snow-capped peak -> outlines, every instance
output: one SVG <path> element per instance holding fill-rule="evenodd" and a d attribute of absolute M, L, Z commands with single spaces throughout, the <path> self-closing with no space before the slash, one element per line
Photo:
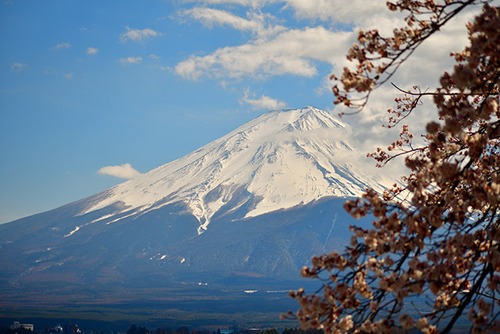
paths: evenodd
<path fill-rule="evenodd" d="M 274 111 L 262 115 L 215 141 L 179 159 L 159 167 L 115 187 L 102 194 L 82 214 L 88 213 L 115 204 L 117 213 L 100 218 L 109 224 L 124 217 L 149 212 L 169 204 L 181 202 L 199 221 L 199 234 L 207 229 L 213 215 L 223 208 L 226 212 L 234 210 L 251 201 L 246 217 L 250 217 L 311 202 L 326 197 L 343 197 L 358 196 L 368 187 L 381 189 L 376 181 L 357 171 L 346 162 L 346 155 L 359 154 L 345 139 L 349 126 L 327 112 L 311 107 L 301 109 Z"/>

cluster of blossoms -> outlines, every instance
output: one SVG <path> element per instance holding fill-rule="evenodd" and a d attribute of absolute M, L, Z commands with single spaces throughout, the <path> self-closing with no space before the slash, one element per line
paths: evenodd
<path fill-rule="evenodd" d="M 468 27 L 470 44 L 464 51 L 454 54 L 456 65 L 451 73 L 443 73 L 438 90 L 432 93 L 423 93 L 415 89 L 396 101 L 400 105 L 389 122 L 395 125 L 418 107 L 423 95 L 432 95 L 440 120 L 427 124 L 426 146 L 414 148 L 408 127 L 404 126 L 399 139 L 385 149 L 380 149 L 371 155 L 382 165 L 397 156 L 403 155 L 410 172 L 403 182 L 382 194 L 369 190 L 360 199 L 346 202 L 345 208 L 354 218 L 371 215 L 375 219 L 371 228 L 351 227 L 353 233 L 350 244 L 342 254 L 334 252 L 313 258 L 312 265 L 302 270 L 302 276 L 326 280 L 321 290 L 311 295 L 300 289 L 290 293 L 302 307 L 295 314 L 304 328 L 322 328 L 328 333 L 387 333 L 393 328 L 417 329 L 424 333 L 449 333 L 460 317 L 468 317 L 473 332 L 500 332 L 500 121 L 499 98 L 500 68 L 500 7 L 491 6 L 485 1 L 431 1 L 402 0 L 395 3 L 388 3 L 389 9 L 408 11 L 407 26 L 394 32 L 394 36 L 385 39 L 375 31 L 359 33 L 359 43 L 349 51 L 348 58 L 359 62 L 356 71 L 345 69 L 341 79 L 345 94 L 335 85 L 336 102 L 353 107 L 348 92 L 366 93 L 364 104 L 371 90 L 388 79 L 419 44 L 467 6 L 482 3 L 483 11 Z M 426 307 L 412 307 L 415 296 L 427 300 Z"/>

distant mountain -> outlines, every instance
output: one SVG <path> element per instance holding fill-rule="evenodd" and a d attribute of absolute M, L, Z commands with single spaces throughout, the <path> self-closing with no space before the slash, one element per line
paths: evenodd
<path fill-rule="evenodd" d="M 181 297 L 205 286 L 230 287 L 283 286 L 283 282 L 297 279 L 301 267 L 307 263 L 312 255 L 339 248 L 348 241 L 347 225 L 354 222 L 341 208 L 345 198 L 359 196 L 366 188 L 383 189 L 376 178 L 365 174 L 346 162 L 346 156 L 362 154 L 346 141 L 348 125 L 327 112 L 311 107 L 302 109 L 275 111 L 264 114 L 221 138 L 185 156 L 101 193 L 47 212 L 0 225 L 0 300 L 0 308 L 18 305 L 20 297 L 38 303 L 82 302 L 118 300 L 123 301 L 160 298 L 155 291 L 165 289 L 171 294 L 180 293 Z"/>

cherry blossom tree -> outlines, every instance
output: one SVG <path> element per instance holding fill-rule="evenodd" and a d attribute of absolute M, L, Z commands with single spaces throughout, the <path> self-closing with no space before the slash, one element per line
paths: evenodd
<path fill-rule="evenodd" d="M 370 93 L 379 86 L 389 81 L 399 67 L 423 42 L 468 6 L 482 6 L 482 11 L 467 25 L 469 44 L 463 51 L 452 55 L 456 63 L 452 72 L 441 75 L 439 88 L 432 92 L 421 92 L 417 86 L 396 99 L 397 108 L 390 110 L 389 126 L 403 125 L 399 138 L 385 149 L 380 148 L 371 155 L 381 167 L 397 157 L 403 157 L 409 173 L 402 181 L 380 195 L 370 189 L 359 199 L 346 202 L 344 207 L 354 217 L 370 216 L 375 218 L 371 227 L 350 227 L 353 233 L 350 243 L 342 253 L 334 252 L 312 258 L 311 266 L 302 268 L 302 276 L 322 280 L 322 288 L 312 294 L 300 289 L 289 294 L 301 305 L 296 313 L 289 312 L 288 317 L 297 317 L 303 328 L 323 329 L 328 333 L 388 333 L 394 329 L 418 330 L 424 333 L 449 333 L 460 319 L 468 319 L 472 332 L 500 332 L 500 252 L 500 113 L 499 109 L 500 53 L 500 8 L 490 1 L 468 0 L 401 0 L 387 3 L 389 10 L 406 13 L 405 26 L 395 30 L 392 36 L 384 37 L 375 30 L 359 32 L 358 41 L 346 54 L 355 66 L 344 70 L 339 78 L 332 76 L 336 83 L 333 90 L 337 103 L 359 111 L 369 102 Z M 421 99 L 428 95 L 432 98 L 438 113 L 436 120 L 427 124 L 424 145 L 416 145 L 408 126 L 402 124 L 406 117 L 419 108 Z"/>

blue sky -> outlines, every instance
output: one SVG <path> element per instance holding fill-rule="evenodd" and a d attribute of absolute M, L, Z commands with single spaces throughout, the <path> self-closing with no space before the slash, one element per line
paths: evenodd
<path fill-rule="evenodd" d="M 104 190 L 139 172 L 145 172 L 180 157 L 228 132 L 262 113 L 273 109 L 302 107 L 312 105 L 327 110 L 333 109 L 328 75 L 345 64 L 344 54 L 353 41 L 356 29 L 377 26 L 388 31 L 401 20 L 385 9 L 383 2 L 352 0 L 347 8 L 344 1 L 304 0 L 199 0 L 79 0 L 0 0 L 0 202 L 0 223 L 47 210 Z M 382 112 L 375 110 L 347 120 L 362 132 L 354 137 L 364 149 L 373 146 L 373 138 L 381 138 Z M 422 81 L 413 64 L 406 73 L 403 69 L 400 83 Z M 454 37 L 450 49 L 461 49 L 464 40 Z M 446 38 L 446 33 L 428 45 L 429 50 Z M 388 98 L 381 89 L 380 101 Z"/>

